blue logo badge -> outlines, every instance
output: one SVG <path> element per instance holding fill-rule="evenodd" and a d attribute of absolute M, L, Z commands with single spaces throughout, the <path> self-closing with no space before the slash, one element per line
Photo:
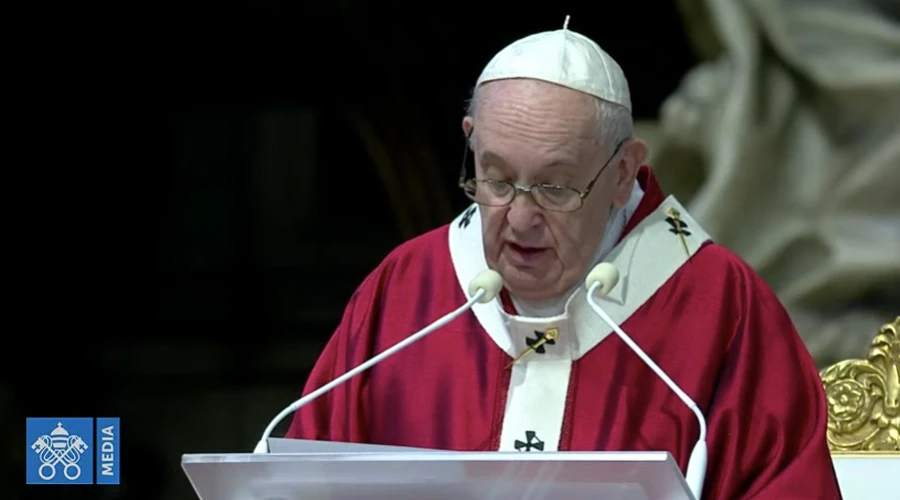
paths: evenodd
<path fill-rule="evenodd" d="M 119 484 L 119 418 L 100 418 L 96 419 L 90 418 L 26 418 L 26 484 Z"/>

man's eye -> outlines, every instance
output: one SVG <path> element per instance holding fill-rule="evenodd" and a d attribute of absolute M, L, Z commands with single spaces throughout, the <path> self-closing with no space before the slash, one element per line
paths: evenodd
<path fill-rule="evenodd" d="M 503 190 L 509 189 L 510 185 L 506 182 L 494 180 L 487 180 L 486 183 L 490 188 L 498 191 Z"/>

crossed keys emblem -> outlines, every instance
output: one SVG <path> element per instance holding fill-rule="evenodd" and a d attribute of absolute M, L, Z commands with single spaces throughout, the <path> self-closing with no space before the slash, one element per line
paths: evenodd
<path fill-rule="evenodd" d="M 56 428 L 49 435 L 44 435 L 38 438 L 31 447 L 39 456 L 41 463 L 38 473 L 42 480 L 50 480 L 56 475 L 58 463 L 64 464 L 63 473 L 68 480 L 75 480 L 81 476 L 81 468 L 78 463 L 88 446 L 78 435 L 69 435 L 68 431 L 59 422 Z"/>

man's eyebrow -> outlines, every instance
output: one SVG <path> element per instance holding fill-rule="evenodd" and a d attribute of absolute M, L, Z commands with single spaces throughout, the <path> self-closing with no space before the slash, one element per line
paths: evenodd
<path fill-rule="evenodd" d="M 480 155 L 480 159 L 482 163 L 486 163 L 498 165 L 505 165 L 506 161 L 502 157 L 495 153 L 489 150 L 484 150 Z"/>
<path fill-rule="evenodd" d="M 498 166 L 507 166 L 508 164 L 501 156 L 494 152 L 489 150 L 485 150 L 479 155 L 480 161 L 484 164 L 488 164 Z M 572 168 L 577 167 L 576 162 L 571 159 L 562 157 L 560 158 L 556 158 L 545 164 L 544 166 L 550 168 Z"/>

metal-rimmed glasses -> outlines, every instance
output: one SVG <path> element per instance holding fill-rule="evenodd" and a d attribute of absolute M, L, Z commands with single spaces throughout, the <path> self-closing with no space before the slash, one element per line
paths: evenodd
<path fill-rule="evenodd" d="M 474 129 L 474 127 L 466 138 L 461 171 L 459 181 L 459 185 L 469 198 L 480 205 L 492 207 L 499 207 L 511 204 L 519 192 L 529 193 L 536 204 L 543 209 L 556 212 L 574 212 L 582 207 L 585 199 L 591 192 L 597 180 L 609 165 L 627 139 L 619 141 L 613 152 L 601 168 L 583 191 L 569 186 L 545 183 L 540 183 L 529 185 L 521 185 L 508 181 L 489 179 L 466 178 L 467 170 L 467 160 L 470 143 L 469 139 Z"/>

